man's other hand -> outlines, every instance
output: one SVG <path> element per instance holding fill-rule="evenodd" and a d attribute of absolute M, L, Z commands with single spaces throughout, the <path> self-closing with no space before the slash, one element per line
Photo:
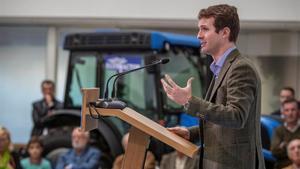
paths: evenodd
<path fill-rule="evenodd" d="M 188 129 L 184 127 L 174 127 L 170 128 L 167 128 L 169 131 L 174 133 L 181 137 L 185 138 L 187 140 L 191 139 L 190 138 L 190 133 Z"/>

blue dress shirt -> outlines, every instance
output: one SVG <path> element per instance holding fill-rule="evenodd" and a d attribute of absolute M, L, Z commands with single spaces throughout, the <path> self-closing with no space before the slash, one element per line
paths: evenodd
<path fill-rule="evenodd" d="M 218 78 L 219 72 L 221 71 L 221 67 L 222 68 L 227 57 L 234 49 L 236 49 L 235 45 L 234 47 L 232 47 L 226 50 L 222 56 L 221 56 L 217 62 L 213 61 L 211 65 L 210 64 L 210 68 L 216 78 Z"/>
<path fill-rule="evenodd" d="M 57 169 L 63 169 L 67 166 L 71 166 L 72 169 L 98 169 L 99 167 L 100 152 L 98 149 L 90 147 L 88 147 L 80 154 L 78 156 L 74 150 L 74 149 L 69 150 L 67 153 L 61 156 L 60 157 L 57 163 L 56 168 Z"/>

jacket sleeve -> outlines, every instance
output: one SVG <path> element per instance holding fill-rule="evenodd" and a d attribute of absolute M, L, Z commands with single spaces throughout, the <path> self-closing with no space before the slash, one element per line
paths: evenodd
<path fill-rule="evenodd" d="M 50 111 L 49 107 L 47 107 L 43 101 L 40 101 L 33 103 L 32 108 L 32 117 L 35 124 L 39 124 L 43 122 L 44 118 L 47 116 L 49 109 Z"/>
<path fill-rule="evenodd" d="M 200 135 L 199 137 L 199 133 L 200 131 L 199 126 L 192 126 L 194 127 L 189 127 L 188 129 L 190 133 L 190 139 L 188 139 L 192 142 L 196 142 L 199 141 Z"/>
<path fill-rule="evenodd" d="M 223 126 L 233 128 L 243 128 L 247 121 L 250 111 L 251 107 L 256 101 L 256 97 L 258 90 L 258 84 L 257 84 L 259 80 L 257 76 L 255 71 L 248 63 L 244 62 L 245 63 L 233 63 L 232 70 L 229 70 L 228 72 L 225 86 L 222 86 L 223 94 L 219 96 L 216 96 L 226 101 L 224 104 L 220 103 L 212 103 L 196 97 L 192 97 L 189 102 L 190 105 L 187 111 L 187 113 L 194 116 L 203 117 L 208 121 Z M 218 92 L 219 88 L 216 92 Z"/>
<path fill-rule="evenodd" d="M 282 146 L 279 145 L 282 144 L 283 144 L 283 136 L 281 132 L 280 133 L 280 128 L 278 128 L 275 130 L 275 134 L 274 132 L 273 137 L 271 141 L 271 151 L 274 156 L 278 159 L 286 159 L 287 157 L 286 145 Z"/>
<path fill-rule="evenodd" d="M 32 117 L 34 124 L 38 124 L 41 123 L 41 119 L 40 115 L 41 113 L 39 111 L 37 103 L 33 103 L 32 106 Z"/>
<path fill-rule="evenodd" d="M 48 109 L 52 110 L 56 110 L 64 108 L 63 107 L 63 103 L 55 99 L 54 102 L 53 106 Z"/>

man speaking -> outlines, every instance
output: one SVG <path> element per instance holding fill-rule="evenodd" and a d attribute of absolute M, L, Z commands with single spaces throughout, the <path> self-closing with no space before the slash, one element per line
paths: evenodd
<path fill-rule="evenodd" d="M 190 78 L 184 88 L 180 87 L 167 75 L 161 80 L 164 89 L 168 97 L 175 102 L 185 107 L 188 114 L 201 118 L 200 126 L 191 127 L 191 128 L 178 127 L 170 128 L 169 130 L 187 139 L 193 141 L 201 136 L 200 168 L 209 169 L 265 169 L 262 153 L 262 149 L 260 131 L 260 113 L 261 91 L 261 84 L 259 76 L 252 63 L 246 58 L 241 55 L 235 45 L 240 30 L 239 19 L 236 7 L 223 4 L 209 7 L 200 11 L 198 17 L 198 25 L 199 31 L 197 36 L 201 41 L 201 52 L 212 56 L 214 61 L 210 66 L 214 76 L 204 99 L 192 96 L 191 87 L 193 78 Z"/>

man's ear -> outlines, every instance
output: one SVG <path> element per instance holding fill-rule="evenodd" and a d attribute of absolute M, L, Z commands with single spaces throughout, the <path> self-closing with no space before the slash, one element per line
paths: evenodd
<path fill-rule="evenodd" d="M 231 32 L 229 28 L 228 27 L 224 27 L 222 31 L 222 34 L 223 38 L 227 38 L 229 41 L 229 37 Z"/>

